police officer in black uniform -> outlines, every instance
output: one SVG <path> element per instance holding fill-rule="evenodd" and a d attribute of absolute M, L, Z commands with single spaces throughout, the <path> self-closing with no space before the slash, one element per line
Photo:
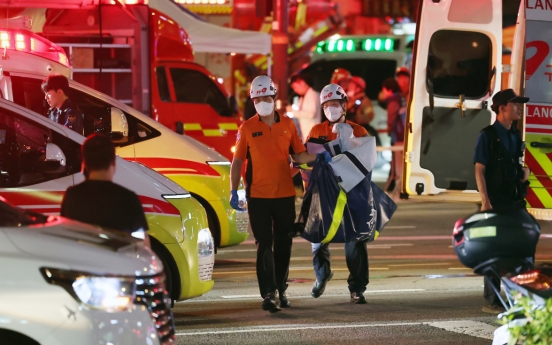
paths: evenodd
<path fill-rule="evenodd" d="M 497 114 L 495 122 L 482 130 L 477 140 L 474 156 L 475 174 L 477 185 L 482 201 L 481 211 L 492 210 L 513 210 L 526 208 L 525 197 L 528 184 L 527 180 L 530 172 L 529 168 L 522 166 L 522 159 L 525 147 L 522 141 L 520 131 L 515 128 L 514 122 L 520 120 L 523 113 L 523 104 L 528 102 L 530 98 L 517 96 L 511 88 L 497 92 L 492 99 L 493 103 L 491 109 Z M 497 314 L 504 311 L 497 296 L 485 278 L 484 295 L 486 303 L 482 310 L 484 312 Z M 500 281 L 496 279 L 491 279 L 494 286 L 500 291 Z"/>
<path fill-rule="evenodd" d="M 45 94 L 45 98 L 50 107 L 47 116 L 52 120 L 80 134 L 84 134 L 83 129 L 84 118 L 82 113 L 75 104 L 73 104 L 67 95 L 69 90 L 69 84 L 66 76 L 55 74 L 45 78 L 41 86 Z"/>

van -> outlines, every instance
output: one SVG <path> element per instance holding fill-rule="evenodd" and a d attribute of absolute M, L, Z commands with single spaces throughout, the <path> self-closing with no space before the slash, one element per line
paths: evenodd
<path fill-rule="evenodd" d="M 359 76 L 365 80 L 366 84 L 365 94 L 371 100 L 375 115 L 371 125 L 378 131 L 382 146 L 390 145 L 387 126 L 387 112 L 378 103 L 378 95 L 382 88 L 382 84 L 385 79 L 395 76 L 396 69 L 403 66 L 410 66 L 412 35 L 349 35 L 345 36 L 335 35 L 329 39 L 319 42 L 311 54 L 311 63 L 302 71 L 310 74 L 313 78 L 313 87 L 316 91 L 320 92 L 324 86 L 328 84 L 335 69 L 340 68 L 345 68 L 354 76 Z"/>
<path fill-rule="evenodd" d="M 23 209 L 48 214 L 59 214 L 63 196 L 67 188 L 84 180 L 81 170 L 81 157 L 80 148 L 85 137 L 45 117 L 4 99 L 0 99 L 0 195 L 9 202 Z M 208 227 L 207 216 L 203 207 L 186 190 L 167 178 L 140 164 L 117 157 L 114 182 L 134 191 L 139 197 L 147 218 L 152 249 L 163 263 L 165 270 L 167 287 L 174 301 L 199 296 L 211 290 L 213 285 L 212 274 L 214 262 L 214 243 Z M 113 133 L 115 137 L 124 135 L 117 130 Z"/>
<path fill-rule="evenodd" d="M 249 221 L 247 213 L 234 210 L 230 205 L 230 162 L 225 157 L 189 136 L 177 134 L 153 119 L 141 113 L 127 105 L 91 88 L 70 80 L 69 84 L 70 88 L 69 97 L 85 115 L 84 128 L 85 135 L 98 131 L 109 132 L 112 126 L 111 115 L 128 125 L 128 133 L 123 138 L 114 141 L 118 155 L 127 160 L 141 163 L 166 176 L 187 190 L 205 208 L 211 232 L 214 238 L 216 248 L 240 244 L 248 238 L 248 227 Z M 21 35 L 29 44 L 25 47 L 31 47 L 30 41 L 45 43 L 42 50 L 36 43 L 33 49 L 7 49 L 6 53 L 9 58 L 0 62 L 3 71 L 0 86 L 4 98 L 41 114 L 46 114 L 48 107 L 40 85 L 45 77 L 54 72 L 70 77 L 71 69 L 63 49 L 51 42 L 29 31 L 20 29 L 0 29 L 0 34 L 4 33 L 14 48 L 17 35 Z M 241 188 L 239 192 L 241 205 L 246 207 L 245 190 Z M 42 51 L 55 51 L 57 54 L 47 55 Z"/>
<path fill-rule="evenodd" d="M 144 243 L 128 234 L 108 230 L 60 217 L 46 216 L 12 207 L 0 197 L 0 265 L 3 269 L 0 284 L 0 336 L 2 344 L 33 345 L 71 345 L 75 344 L 90 345 L 98 344 L 98 339 L 109 339 L 110 343 L 125 345 L 165 345 L 175 342 L 174 322 L 169 307 L 162 265 L 155 254 Z"/>

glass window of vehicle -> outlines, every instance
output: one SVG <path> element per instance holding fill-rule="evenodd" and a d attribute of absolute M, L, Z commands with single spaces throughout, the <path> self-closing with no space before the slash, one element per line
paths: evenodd
<path fill-rule="evenodd" d="M 490 38 L 483 33 L 467 31 L 442 30 L 434 33 L 430 42 L 427 67 L 428 67 L 428 83 L 433 83 L 433 95 L 448 98 L 457 98 L 462 94 L 467 98 L 476 99 L 484 96 L 488 93 L 491 78 L 492 44 Z"/>
<path fill-rule="evenodd" d="M 80 145 L 70 140 L 64 135 L 4 109 L 0 109 L 0 188 L 27 186 L 51 180 L 76 173 L 80 171 Z M 49 141 L 59 146 L 66 156 L 66 166 L 62 169 L 54 169 L 46 164 L 45 157 L 46 145 Z"/>
<path fill-rule="evenodd" d="M 111 109 L 112 105 L 87 93 L 71 88 L 68 96 L 84 115 L 84 132 L 85 136 L 89 135 L 96 132 L 102 132 L 109 135 L 111 130 Z M 28 109 L 30 109 L 41 114 L 46 115 L 48 110 L 48 106 L 44 99 L 44 94 L 40 86 L 42 82 L 40 79 L 12 76 L 12 85 L 14 97 L 14 102 Z M 125 112 L 129 127 L 129 134 L 127 142 L 117 142 L 116 146 L 124 146 L 151 139 L 160 135 L 160 132 Z"/>
<path fill-rule="evenodd" d="M 232 112 L 229 105 L 229 101 L 214 83 L 214 81 L 198 71 L 180 68 L 171 68 L 170 71 L 174 87 L 177 102 L 194 103 L 206 104 L 211 106 L 220 116 L 231 116 Z"/>
<path fill-rule="evenodd" d="M 156 73 L 158 88 L 160 99 L 164 102 L 169 102 L 171 101 L 170 94 L 166 72 L 165 67 L 156 67 L 155 71 Z"/>

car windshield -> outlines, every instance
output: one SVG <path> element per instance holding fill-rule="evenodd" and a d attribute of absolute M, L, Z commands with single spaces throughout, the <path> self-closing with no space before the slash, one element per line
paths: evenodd
<path fill-rule="evenodd" d="M 27 211 L 14 207 L 2 200 L 0 200 L 0 226 L 4 227 L 23 226 L 37 224 L 43 224 L 47 222 L 48 217 L 44 215 L 35 212 Z"/>

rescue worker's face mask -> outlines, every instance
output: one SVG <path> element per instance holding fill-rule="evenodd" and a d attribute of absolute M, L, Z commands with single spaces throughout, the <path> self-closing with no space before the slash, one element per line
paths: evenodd
<path fill-rule="evenodd" d="M 333 106 L 324 107 L 324 113 L 327 119 L 331 122 L 337 122 L 343 115 L 343 110 L 342 106 L 335 106 L 331 105 Z"/>
<path fill-rule="evenodd" d="M 259 102 L 254 104 L 254 105 L 257 112 L 260 116 L 268 116 L 272 114 L 274 110 L 274 102 L 268 102 L 263 101 Z"/>

